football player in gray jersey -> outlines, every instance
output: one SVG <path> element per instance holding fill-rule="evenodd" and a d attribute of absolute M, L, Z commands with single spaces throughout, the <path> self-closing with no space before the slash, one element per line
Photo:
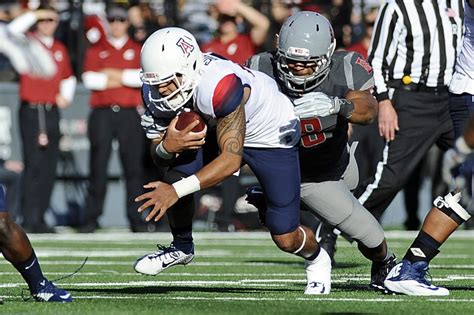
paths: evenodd
<path fill-rule="evenodd" d="M 282 92 L 292 99 L 295 106 L 295 111 L 301 122 L 300 162 L 301 168 L 301 197 L 302 205 L 324 221 L 335 227 L 356 241 L 362 254 L 372 261 L 371 280 L 370 286 L 375 289 L 384 289 L 383 282 L 388 272 L 395 264 L 395 256 L 387 248 L 383 230 L 378 222 L 357 200 L 351 192 L 358 184 L 358 170 L 354 156 L 355 146 L 348 147 L 348 123 L 365 125 L 372 122 L 377 112 L 377 103 L 370 91 L 374 85 L 371 66 L 359 55 L 353 52 L 338 51 L 334 52 L 336 46 L 333 30 L 328 20 L 318 13 L 301 11 L 288 18 L 279 32 L 277 50 L 273 52 L 265 52 L 254 56 L 246 63 L 249 67 L 263 72 L 272 77 L 277 81 Z"/>

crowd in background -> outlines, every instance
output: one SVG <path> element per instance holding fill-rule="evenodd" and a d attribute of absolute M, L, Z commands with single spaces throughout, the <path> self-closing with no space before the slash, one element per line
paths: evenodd
<path fill-rule="evenodd" d="M 218 40 L 225 42 L 234 40 L 232 33 L 235 29 L 241 38 L 237 41 L 239 52 L 235 46 L 226 47 L 229 56 L 238 61 L 243 61 L 255 52 L 270 50 L 275 47 L 276 34 L 284 20 L 293 13 L 299 10 L 308 10 L 323 13 L 331 22 L 335 32 L 338 48 L 350 48 L 366 56 L 372 27 L 381 1 L 347 0 L 271 0 L 240 1 L 235 0 L 223 1 L 206 0 L 202 1 L 192 0 L 167 0 L 103 1 L 90 0 L 80 1 L 57 0 L 52 1 L 59 13 L 60 21 L 55 37 L 65 44 L 70 54 L 74 71 L 79 79 L 83 68 L 85 50 L 90 43 L 96 42 L 107 33 L 106 9 L 113 4 L 127 8 L 130 25 L 128 32 L 131 38 L 141 43 L 155 30 L 168 26 L 177 26 L 185 28 L 195 35 L 199 43 L 205 51 L 211 50 Z M 41 1 L 28 1 L 3 1 L 0 5 L 0 23 L 5 23 L 17 16 L 24 10 L 38 6 Z M 14 73 L 9 73 L 8 60 L 0 60 L 1 81 L 11 81 L 16 79 Z"/>
<path fill-rule="evenodd" d="M 126 25 L 129 38 L 140 44 L 153 32 L 166 26 L 179 26 L 185 28 L 195 35 L 203 51 L 211 51 L 242 64 L 255 53 L 274 49 L 278 31 L 284 20 L 299 9 L 323 13 L 331 21 L 336 37 L 337 49 L 353 50 L 366 57 L 381 0 L 256 0 L 252 1 L 238 0 L 163 0 L 133 1 L 57 0 L 47 2 L 55 7 L 58 14 L 58 24 L 54 38 L 65 45 L 75 77 L 93 92 L 91 106 L 94 110 L 101 108 L 101 102 L 108 105 L 113 103 L 119 107 L 107 107 L 111 112 L 109 117 L 98 117 L 106 114 L 95 112 L 93 121 L 99 119 L 114 119 L 118 112 L 124 114 L 127 107 L 140 107 L 139 102 L 101 101 L 102 93 L 112 86 L 97 86 L 97 74 L 108 77 L 108 82 L 116 81 L 117 86 L 123 86 L 125 91 L 130 91 L 136 99 L 140 89 L 133 79 L 126 81 L 123 70 L 138 71 L 139 66 L 138 62 L 124 66 L 118 65 L 105 69 L 97 69 L 89 58 L 92 49 L 106 40 L 122 50 L 123 46 L 112 39 L 114 30 L 118 25 Z M 82 228 L 83 232 L 93 232 L 98 226 L 97 220 L 103 206 L 105 191 L 105 176 L 102 171 L 107 162 L 103 160 L 110 158 L 110 152 L 101 153 L 99 160 L 93 158 L 97 151 L 92 150 L 91 155 L 91 176 L 100 176 L 95 178 L 95 191 L 89 190 L 88 206 L 94 213 L 89 215 L 89 219 Z M 3 1 L 0 5 L 0 23 L 8 23 L 26 11 L 35 9 L 45 1 L 28 1 Z M 130 166 L 130 161 L 136 158 L 127 158 L 124 154 L 125 150 L 121 150 L 122 163 L 127 179 L 128 200 L 138 194 L 137 179 L 131 178 L 131 173 L 140 174 L 144 172 L 139 165 Z M 0 81 L 15 82 L 20 78 L 12 66 L 8 58 L 0 54 Z M 132 231 L 141 231 L 146 230 L 132 213 L 134 208 L 134 204 L 128 204 L 128 217 Z M 8 162 L 3 166 L 16 173 L 21 172 L 22 164 Z M 418 229 L 419 221 L 416 215 L 408 216 L 412 220 L 406 223 L 407 228 Z M 369 162 L 360 174 L 371 173 L 374 163 Z M 414 208 L 410 213 L 416 212 L 417 202 L 411 200 L 406 203 Z M 360 129 L 370 130 L 369 136 L 377 133 L 376 128 L 364 127 Z M 47 228 L 41 229 L 31 228 L 32 232 L 52 232 Z M 139 45 L 129 48 L 134 50 L 135 58 L 139 51 Z M 414 190 L 416 195 L 420 183 L 415 181 Z M 132 152 L 137 153 L 145 150 L 144 145 Z M 97 128 L 88 133 L 101 133 Z M 139 131 L 134 131 L 135 135 L 142 136 Z M 121 136 L 114 134 L 109 139 Z M 127 141 L 128 145 L 138 141 Z M 356 129 L 355 136 L 361 135 Z M 89 120 L 89 128 L 94 125 Z M 111 8 L 115 13 L 111 14 Z M 361 140 L 366 136 L 360 136 Z"/>

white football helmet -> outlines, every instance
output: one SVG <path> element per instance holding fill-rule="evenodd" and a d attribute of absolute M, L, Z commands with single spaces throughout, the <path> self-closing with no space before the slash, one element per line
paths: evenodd
<path fill-rule="evenodd" d="M 189 99 L 191 98 L 200 78 L 200 74 L 203 64 L 203 55 L 193 35 L 187 31 L 183 29 L 175 27 L 171 27 L 161 29 L 153 33 L 145 42 L 141 51 L 141 79 L 144 84 L 152 85 L 156 85 L 168 82 L 173 79 L 178 89 L 168 96 L 162 96 L 157 93 L 150 93 L 149 98 L 157 108 L 167 111 L 171 110 L 175 111 L 186 104 Z"/>
<path fill-rule="evenodd" d="M 278 77 L 284 84 L 285 88 L 291 92 L 295 92 L 300 94 L 309 92 L 313 90 L 322 83 L 329 73 L 331 58 L 334 52 L 336 44 L 333 28 L 328 20 L 322 15 L 318 13 L 307 11 L 301 11 L 289 17 L 282 26 L 278 36 L 277 54 L 276 52 L 277 62 Z M 288 59 L 296 61 L 315 63 L 315 70 L 313 74 L 308 76 L 297 76 L 289 71 L 287 63 Z"/>

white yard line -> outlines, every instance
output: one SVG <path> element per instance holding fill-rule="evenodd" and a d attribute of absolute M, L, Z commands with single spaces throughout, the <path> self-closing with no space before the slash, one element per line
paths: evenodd
<path fill-rule="evenodd" d="M 159 295 L 149 296 L 145 295 L 135 296 L 128 296 L 124 295 L 118 296 L 114 295 L 110 296 L 106 295 L 83 295 L 81 296 L 75 296 L 75 300 L 88 299 L 92 299 L 97 300 L 101 299 L 114 300 L 172 300 L 195 301 L 246 301 L 250 302 L 273 301 L 303 301 L 326 302 L 371 302 L 378 303 L 411 302 L 415 300 L 409 298 L 411 297 L 400 296 L 396 298 L 391 297 L 381 298 L 342 298 L 333 297 L 335 298 L 317 296 L 313 297 L 291 298 L 256 297 L 201 297 L 179 296 L 169 296 Z M 452 302 L 459 303 L 459 302 L 468 303 L 473 303 L 474 299 L 428 298 L 421 297 L 425 300 L 438 303 Z M 15 295 L 0 295 L 0 298 L 9 299 L 19 299 L 19 297 Z"/>
<path fill-rule="evenodd" d="M 277 266 L 292 267 L 296 266 L 299 267 L 303 266 L 303 263 L 298 261 L 290 261 L 277 263 L 267 262 L 228 262 L 224 261 L 216 262 L 203 262 L 195 261 L 188 265 L 194 267 L 205 267 L 239 266 L 258 267 Z M 105 266 L 128 266 L 132 267 L 134 260 L 124 261 L 105 261 L 88 259 L 86 265 Z M 474 264 L 432 264 L 429 268 L 436 269 L 474 269 Z M 83 262 L 83 260 L 51 260 L 43 259 L 41 261 L 41 265 L 75 265 L 80 266 Z M 9 264 L 1 255 L 0 257 L 0 264 Z M 176 266 L 176 268 L 182 268 L 188 266 Z M 336 272 L 339 269 L 335 268 Z M 88 256 L 86 255 L 80 257 L 84 257 Z"/>
<path fill-rule="evenodd" d="M 166 272 L 159 275 L 159 277 L 209 277 L 213 278 L 220 277 L 257 277 L 254 279 L 242 279 L 239 281 L 248 282 L 271 283 L 286 282 L 290 282 L 294 280 L 277 278 L 278 279 L 260 279 L 263 277 L 289 277 L 304 278 L 305 276 L 303 272 L 299 273 L 186 273 Z M 105 270 L 101 272 L 79 272 L 73 276 L 77 278 L 79 277 L 100 276 L 107 277 L 116 275 L 137 277 L 142 275 L 134 272 L 125 273 L 112 270 Z M 350 281 L 369 281 L 371 277 L 367 274 L 341 274 L 333 273 L 332 278 L 334 283 L 344 283 Z M 440 277 L 432 278 L 432 281 L 437 282 L 447 282 L 461 280 L 474 280 L 474 275 L 452 274 L 445 277 Z M 67 272 L 45 272 L 46 275 L 62 276 L 71 274 Z M 18 272 L 0 272 L 0 275 L 18 275 Z M 303 280 L 296 280 L 299 282 Z"/>
<path fill-rule="evenodd" d="M 157 280 L 152 280 L 148 281 L 144 280 L 137 281 L 105 282 L 61 282 L 61 285 L 65 287 L 120 287 L 155 286 L 162 286 L 166 287 L 173 286 L 207 287 L 212 286 L 241 286 L 256 285 L 279 286 L 290 283 L 298 283 L 305 284 L 306 280 L 303 274 L 298 275 L 291 275 L 299 277 L 299 279 L 278 278 L 276 279 L 252 279 L 246 278 L 234 280 Z M 347 276 L 346 275 L 341 277 L 336 277 L 333 280 L 334 283 L 345 283 L 353 281 L 368 281 L 371 279 L 366 275 Z M 433 281 L 446 282 L 462 280 L 472 280 L 474 277 L 464 277 L 456 274 L 456 277 L 438 278 L 434 278 Z M 0 287 L 16 287 L 24 285 L 24 282 L 0 283 Z M 96 273 L 88 273 L 89 276 Z M 252 276 L 260 276 L 258 275 L 249 275 Z"/>
<path fill-rule="evenodd" d="M 89 249 L 91 250 L 77 249 L 70 250 L 62 249 L 44 248 L 36 246 L 35 249 L 36 254 L 39 258 L 58 257 L 83 257 L 108 258 L 129 257 L 135 259 L 141 256 L 147 252 L 143 250 L 119 249 L 110 250 L 98 249 Z M 217 250 L 209 250 L 197 251 L 196 254 L 198 257 L 213 258 L 235 257 L 237 255 L 241 258 L 256 258 L 261 259 L 284 258 L 294 258 L 294 256 L 285 253 L 272 250 L 263 250 L 244 252 L 237 252 L 230 250 Z M 464 254 L 442 254 L 439 255 L 439 259 L 470 259 L 474 258 L 474 255 Z"/>
<path fill-rule="evenodd" d="M 136 241 L 149 240 L 154 242 L 158 240 L 167 242 L 171 242 L 171 233 L 167 232 L 143 233 L 132 233 L 125 230 L 117 230 L 109 232 L 99 232 L 88 234 L 67 233 L 49 234 L 28 234 L 32 240 L 77 241 L 81 242 L 85 241 Z M 196 232 L 192 234 L 196 241 L 205 240 L 215 241 L 216 240 L 264 240 L 271 243 L 269 232 Z M 414 231 L 388 231 L 384 233 L 388 239 L 414 239 L 418 232 Z M 460 230 L 455 232 L 449 239 L 474 239 L 474 230 Z"/>

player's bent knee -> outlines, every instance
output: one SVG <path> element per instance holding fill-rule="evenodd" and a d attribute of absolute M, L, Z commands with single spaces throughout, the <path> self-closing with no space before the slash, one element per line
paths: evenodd
<path fill-rule="evenodd" d="M 294 231 L 298 228 L 299 224 L 299 222 L 298 218 L 291 220 L 282 220 L 278 219 L 281 217 L 275 218 L 269 215 L 267 210 L 266 221 L 266 225 L 268 229 L 272 235 L 284 235 L 290 233 Z"/>
<path fill-rule="evenodd" d="M 283 251 L 287 252 L 292 253 L 297 250 L 301 245 L 297 233 L 294 233 L 290 232 L 292 233 L 288 233 L 281 235 L 276 235 L 272 234 L 272 237 L 276 245 Z"/>

